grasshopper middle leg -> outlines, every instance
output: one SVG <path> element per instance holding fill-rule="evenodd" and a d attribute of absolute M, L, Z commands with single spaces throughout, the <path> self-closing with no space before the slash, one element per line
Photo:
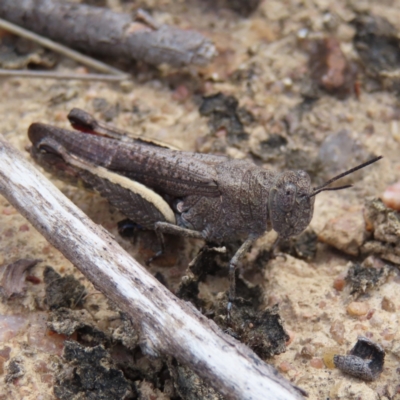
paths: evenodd
<path fill-rule="evenodd" d="M 165 247 L 164 234 L 170 234 L 184 237 L 188 237 L 200 239 L 204 239 L 200 232 L 181 227 L 167 222 L 160 222 L 155 223 L 154 228 L 155 226 L 155 232 L 157 236 L 160 246 L 160 250 L 152 257 L 146 262 L 147 265 L 162 255 L 165 251 Z"/>
<path fill-rule="evenodd" d="M 227 310 L 228 314 L 228 317 L 230 317 L 230 312 L 232 308 L 232 303 L 235 299 L 236 293 L 236 288 L 235 271 L 238 263 L 243 256 L 250 248 L 256 239 L 253 237 L 249 237 L 240 247 L 230 261 L 229 266 L 229 278 L 230 284 L 228 302 Z"/>

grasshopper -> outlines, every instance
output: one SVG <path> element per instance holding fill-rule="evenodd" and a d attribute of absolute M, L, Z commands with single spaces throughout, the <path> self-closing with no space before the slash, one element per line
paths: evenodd
<path fill-rule="evenodd" d="M 256 239 L 272 229 L 276 231 L 279 239 L 298 235 L 310 224 L 313 214 L 315 196 L 322 191 L 346 189 L 352 186 L 328 187 L 333 182 L 379 160 L 380 156 L 336 176 L 319 187 L 313 188 L 308 174 L 302 170 L 279 173 L 256 166 L 250 161 L 233 159 L 223 156 L 180 151 L 162 143 L 129 136 L 114 127 L 98 121 L 83 110 L 73 109 L 68 116 L 71 125 L 80 132 L 71 131 L 35 122 L 29 127 L 28 135 L 32 145 L 30 149 L 31 156 L 41 165 L 65 179 L 72 181 L 80 180 L 97 191 L 126 216 L 145 229 L 154 230 L 159 238 L 160 250 L 155 257 L 160 256 L 164 248 L 163 234 L 171 234 L 201 239 L 209 242 L 221 244 L 241 240 L 242 244 L 230 261 L 229 268 L 230 283 L 228 313 L 235 298 L 235 269 L 240 259 L 249 249 Z"/>

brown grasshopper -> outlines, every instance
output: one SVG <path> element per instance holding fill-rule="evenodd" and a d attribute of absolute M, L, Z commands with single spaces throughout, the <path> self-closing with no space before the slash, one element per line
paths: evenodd
<path fill-rule="evenodd" d="M 300 234 L 312 220 L 315 196 L 322 191 L 344 189 L 352 186 L 327 187 L 333 182 L 383 158 L 376 157 L 331 179 L 321 186 L 313 188 L 308 174 L 302 170 L 279 173 L 261 168 L 246 160 L 237 160 L 222 156 L 180 151 L 162 143 L 130 137 L 113 127 L 97 121 L 89 113 L 73 108 L 68 117 L 74 128 L 86 133 L 71 131 L 35 122 L 30 127 L 28 133 L 32 146 L 29 152 L 37 162 L 65 179 L 82 181 L 88 186 L 95 189 L 126 216 L 145 229 L 154 230 L 160 241 L 161 249 L 155 256 L 161 255 L 164 248 L 163 233 L 203 239 L 208 242 L 225 243 L 241 240 L 242 244 L 230 261 L 229 269 L 230 285 L 228 311 L 235 297 L 235 269 L 240 259 L 249 249 L 256 239 L 273 228 L 278 234 L 278 238 L 287 238 Z"/>

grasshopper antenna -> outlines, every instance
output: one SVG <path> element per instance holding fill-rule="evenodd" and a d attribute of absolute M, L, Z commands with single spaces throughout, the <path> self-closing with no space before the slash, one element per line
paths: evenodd
<path fill-rule="evenodd" d="M 349 170 L 346 171 L 332 178 L 322 185 L 318 187 L 313 189 L 313 192 L 308 197 L 312 197 L 318 194 L 323 191 L 329 191 L 346 189 L 347 188 L 352 187 L 352 185 L 346 185 L 338 187 L 331 188 L 327 188 L 327 186 L 339 179 L 350 174 L 367 166 L 378 161 L 379 160 L 383 158 L 383 156 L 378 156 Z"/>

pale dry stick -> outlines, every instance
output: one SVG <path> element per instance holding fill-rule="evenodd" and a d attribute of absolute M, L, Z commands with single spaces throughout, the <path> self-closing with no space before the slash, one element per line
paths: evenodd
<path fill-rule="evenodd" d="M 94 59 L 92 57 L 86 56 L 78 52 L 60 44 L 30 31 L 5 20 L 0 18 L 0 28 L 27 39 L 36 42 L 42 46 L 69 58 L 77 62 L 104 73 L 119 77 L 119 80 L 128 79 L 129 75 L 118 69 L 110 66 L 104 63 Z"/>
<path fill-rule="evenodd" d="M 109 82 L 117 82 L 128 79 L 127 75 L 96 74 L 90 73 L 86 74 L 80 73 L 67 73 L 48 71 L 19 70 L 0 69 L 0 76 L 7 77 L 32 78 L 45 79 L 68 80 L 100 81 Z"/>
<path fill-rule="evenodd" d="M 273 367 L 265 363 L 247 347 L 230 336 L 225 334 L 211 321 L 198 312 L 193 306 L 178 299 L 118 245 L 105 229 L 94 223 L 26 160 L 21 153 L 16 150 L 0 134 L 0 193 L 54 246 L 68 259 L 102 292 L 130 317 L 140 330 L 143 340 L 143 350 L 152 355 L 162 354 L 172 356 L 193 370 L 227 398 L 244 400 L 248 399 L 293 400 L 302 398 L 290 383 L 280 376 Z"/>

